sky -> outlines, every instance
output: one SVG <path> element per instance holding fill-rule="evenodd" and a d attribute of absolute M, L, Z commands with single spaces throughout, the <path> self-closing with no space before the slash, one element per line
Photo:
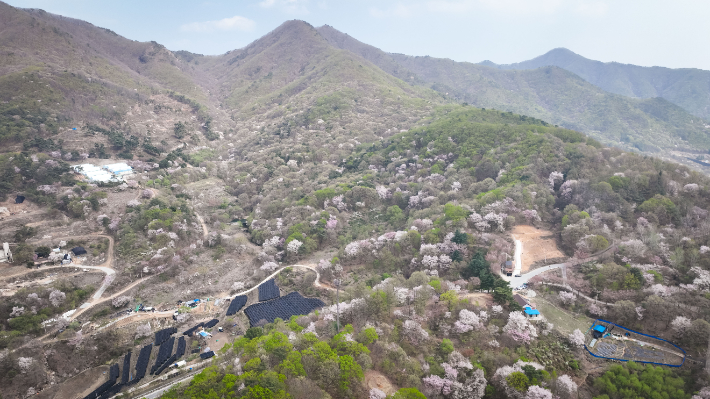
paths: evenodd
<path fill-rule="evenodd" d="M 489 60 L 501 64 L 520 62 L 541 55 L 554 48 L 565 47 L 587 58 L 608 62 L 613 61 L 645 66 L 710 69 L 710 53 L 706 46 L 710 33 L 710 1 L 698 0 L 412 0 L 405 1 L 385 0 L 234 0 L 230 1 L 144 0 L 101 1 L 90 0 L 6 0 L 11 5 L 24 8 L 39 8 L 52 13 L 84 20 L 133 40 L 158 42 L 173 50 L 186 50 L 201 54 L 220 54 L 243 47 L 274 29 L 286 20 L 301 19 L 317 27 L 327 24 L 359 40 L 388 52 L 437 57 L 470 62 Z"/>

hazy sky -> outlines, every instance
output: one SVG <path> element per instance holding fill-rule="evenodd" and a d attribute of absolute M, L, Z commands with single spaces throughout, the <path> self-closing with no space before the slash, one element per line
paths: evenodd
<path fill-rule="evenodd" d="M 141 41 L 155 40 L 172 50 L 186 50 L 203 54 L 218 54 L 245 46 L 290 19 L 302 19 L 316 26 L 327 24 L 360 40 L 389 52 L 450 58 L 459 61 L 479 62 L 486 59 L 499 63 L 511 63 L 533 58 L 557 47 L 565 47 L 588 58 L 604 61 L 615 61 L 647 66 L 692 67 L 710 70 L 710 51 L 707 46 L 710 35 L 710 1 L 702 0 L 424 0 L 397 1 L 381 0 L 274 0 L 234 1 L 132 0 L 112 1 L 80 0 L 8 0 L 9 5 L 27 8 L 40 8 L 50 12 L 84 20 L 112 30 L 128 38 Z"/>

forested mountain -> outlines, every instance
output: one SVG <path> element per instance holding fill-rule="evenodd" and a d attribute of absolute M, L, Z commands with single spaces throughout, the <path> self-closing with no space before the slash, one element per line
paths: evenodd
<path fill-rule="evenodd" d="M 708 136 L 697 118 L 663 99 L 638 100 L 606 92 L 558 66 L 521 72 L 439 59 L 385 53 L 326 26 L 317 29 L 302 21 L 289 21 L 244 48 L 213 56 L 169 50 L 156 43 L 138 43 L 91 24 L 35 10 L 16 9 L 0 3 L 0 241 L 12 247 L 12 261 L 0 264 L 0 382 L 2 398 L 144 397 L 179 380 L 162 394 L 164 398 L 305 399 L 497 399 L 710 398 L 710 385 L 703 365 L 710 337 L 710 178 L 684 166 L 604 144 L 660 151 L 707 146 Z M 662 339 L 658 347 L 646 346 L 647 335 L 602 338 L 592 349 L 633 361 L 614 366 L 588 355 L 592 337 L 590 327 L 598 317 Z M 99 182 L 69 167 L 124 162 L 133 168 L 123 181 Z M 521 276 L 508 276 L 500 270 L 516 253 L 522 244 Z M 636 364 L 633 360 L 683 366 L 679 369 Z M 179 359 L 187 361 L 182 367 L 166 367 Z"/>
<path fill-rule="evenodd" d="M 496 64 L 490 61 L 484 61 L 479 64 L 507 70 L 530 70 L 548 66 L 557 66 L 573 73 L 606 91 L 629 97 L 644 98 L 661 97 L 681 107 L 691 114 L 710 121 L 710 71 L 692 68 L 684 68 L 674 69 L 656 66 L 652 67 L 645 67 L 615 62 L 602 62 L 588 59 L 565 48 L 557 48 L 530 60 L 512 64 Z"/>
<path fill-rule="evenodd" d="M 548 67 L 531 70 L 502 70 L 482 65 L 428 57 L 419 57 L 387 53 L 363 43 L 328 26 L 323 26 L 318 29 L 333 45 L 355 52 L 368 59 L 389 73 L 415 85 L 424 85 L 456 99 L 480 107 L 499 109 L 536 117 L 551 123 L 587 133 L 607 144 L 628 148 L 634 147 L 646 151 L 658 151 L 676 146 L 697 149 L 710 149 L 710 124 L 701 120 L 666 100 L 657 98 L 641 100 L 608 93 L 572 73 L 558 67 Z"/>

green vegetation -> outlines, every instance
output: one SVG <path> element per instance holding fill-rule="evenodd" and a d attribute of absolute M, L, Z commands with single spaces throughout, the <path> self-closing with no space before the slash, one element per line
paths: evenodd
<path fill-rule="evenodd" d="M 595 380 L 593 386 L 601 395 L 595 396 L 595 399 L 629 399 L 642 398 L 659 399 L 663 398 L 682 399 L 689 399 L 691 395 L 686 387 L 686 382 L 672 371 L 659 366 L 648 365 L 642 366 L 633 362 L 629 362 L 624 365 L 614 365 L 603 375 Z"/>

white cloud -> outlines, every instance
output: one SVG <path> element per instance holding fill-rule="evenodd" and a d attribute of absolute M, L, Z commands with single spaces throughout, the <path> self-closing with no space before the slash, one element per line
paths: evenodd
<path fill-rule="evenodd" d="M 387 18 L 391 17 L 402 18 L 408 18 L 413 16 L 419 10 L 420 6 L 417 4 L 408 3 L 406 4 L 402 3 L 398 3 L 393 6 L 388 8 L 383 9 L 375 7 L 370 8 L 369 11 L 370 15 L 376 18 Z"/>
<path fill-rule="evenodd" d="M 582 2 L 575 7 L 575 12 L 579 14 L 584 16 L 599 17 L 606 15 L 609 7 L 605 2 L 597 1 L 591 2 Z"/>
<path fill-rule="evenodd" d="M 232 16 L 234 17 L 225 18 L 220 20 L 196 22 L 181 25 L 180 30 L 187 32 L 203 32 L 226 31 L 252 31 L 256 24 L 253 20 L 240 16 Z"/>
<path fill-rule="evenodd" d="M 277 9 L 283 12 L 291 14 L 308 14 L 309 12 L 308 6 L 309 0 L 263 0 L 258 3 L 261 7 L 269 9 Z"/>
<path fill-rule="evenodd" d="M 550 14 L 558 11 L 563 4 L 563 0 L 478 0 L 478 3 L 484 8 L 501 12 L 523 14 Z"/>
<path fill-rule="evenodd" d="M 490 11 L 511 14 L 551 14 L 560 10 L 564 4 L 565 0 L 430 0 L 419 2 L 400 2 L 388 8 L 382 8 L 374 7 L 369 9 L 370 15 L 377 18 L 386 18 L 390 17 L 401 18 L 407 18 L 428 13 L 435 13 L 455 15 L 460 15 L 475 11 Z M 596 2 L 590 6 L 595 6 Z"/>

